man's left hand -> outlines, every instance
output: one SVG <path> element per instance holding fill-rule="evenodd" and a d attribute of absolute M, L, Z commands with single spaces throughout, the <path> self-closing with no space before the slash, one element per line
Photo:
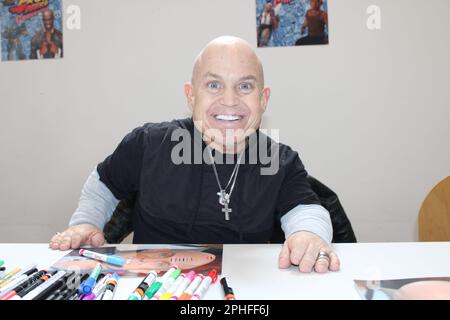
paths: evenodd
<path fill-rule="evenodd" d="M 300 272 L 310 273 L 313 269 L 317 272 L 322 273 L 329 271 L 338 271 L 340 267 L 340 262 L 338 257 L 330 246 L 320 237 L 313 233 L 305 231 L 299 231 L 290 235 L 284 243 L 279 256 L 279 267 L 283 269 L 291 266 L 292 265 L 298 265 Z M 318 256 L 321 252 L 325 253 L 325 256 Z"/>

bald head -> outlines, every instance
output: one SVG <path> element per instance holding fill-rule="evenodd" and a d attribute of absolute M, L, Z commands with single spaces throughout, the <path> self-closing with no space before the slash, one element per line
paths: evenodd
<path fill-rule="evenodd" d="M 192 111 L 194 123 L 210 146 L 222 152 L 236 153 L 238 149 L 245 145 L 245 137 L 250 135 L 258 129 L 270 96 L 270 88 L 265 87 L 262 64 L 248 42 L 236 37 L 227 36 L 214 39 L 203 49 L 195 60 L 191 82 L 185 83 L 185 93 L 188 104 Z"/>
<path fill-rule="evenodd" d="M 224 63 L 228 63 L 234 60 L 237 60 L 243 64 L 249 65 L 255 69 L 258 86 L 262 89 L 264 86 L 264 73 L 262 63 L 248 42 L 240 38 L 232 36 L 223 36 L 214 39 L 204 47 L 195 60 L 191 80 L 194 85 L 199 78 L 203 76 L 202 71 L 204 71 L 206 65 L 213 61 Z"/>

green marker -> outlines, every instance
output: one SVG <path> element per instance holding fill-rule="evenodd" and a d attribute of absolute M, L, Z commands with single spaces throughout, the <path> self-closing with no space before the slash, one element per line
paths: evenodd
<path fill-rule="evenodd" d="M 4 261 L 2 260 L 0 260 L 0 266 L 1 268 L 4 264 Z"/>
<path fill-rule="evenodd" d="M 177 272 L 176 278 L 180 274 L 181 270 L 175 265 L 174 265 L 169 268 L 167 272 L 149 287 L 146 291 L 144 297 L 144 299 L 151 299 L 160 289 L 167 279 Z"/>

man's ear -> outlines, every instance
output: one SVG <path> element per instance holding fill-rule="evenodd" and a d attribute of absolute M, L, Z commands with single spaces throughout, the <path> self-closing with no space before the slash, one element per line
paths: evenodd
<path fill-rule="evenodd" d="M 188 82 L 186 82 L 184 86 L 184 90 L 188 105 L 192 112 L 195 103 L 195 99 L 193 91 L 193 87 L 192 83 Z"/>
<path fill-rule="evenodd" d="M 265 112 L 268 104 L 269 99 L 271 94 L 271 89 L 268 87 L 266 87 L 261 91 L 260 104 L 263 111 L 264 112 Z"/>

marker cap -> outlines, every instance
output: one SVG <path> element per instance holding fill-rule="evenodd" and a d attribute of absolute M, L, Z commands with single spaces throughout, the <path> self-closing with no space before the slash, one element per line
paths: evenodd
<path fill-rule="evenodd" d="M 96 282 L 96 279 L 90 277 L 87 279 L 81 284 L 80 289 L 80 293 L 87 295 L 91 293 L 94 286 Z"/>
<path fill-rule="evenodd" d="M 126 262 L 124 258 L 121 256 L 111 255 L 113 256 L 107 256 L 106 262 L 114 265 L 121 266 L 121 267 L 125 265 Z"/>

